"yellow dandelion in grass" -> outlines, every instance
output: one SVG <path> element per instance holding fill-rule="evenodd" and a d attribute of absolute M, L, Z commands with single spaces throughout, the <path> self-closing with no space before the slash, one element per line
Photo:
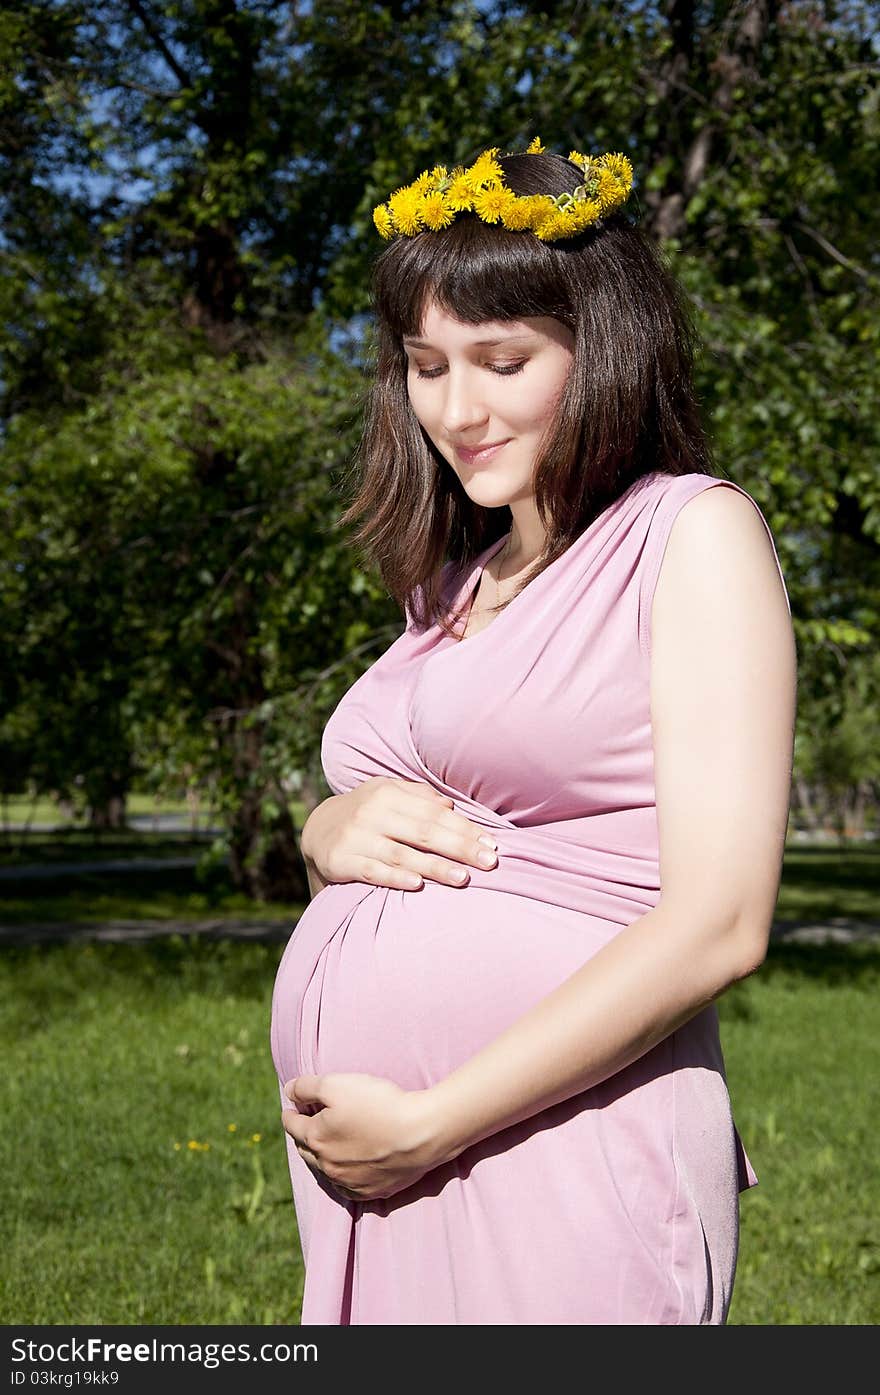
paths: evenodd
<path fill-rule="evenodd" d="M 503 172 L 497 160 L 498 148 L 494 147 L 484 151 L 470 167 L 467 173 L 472 189 L 476 192 L 483 187 L 497 187 L 503 182 Z"/>
<path fill-rule="evenodd" d="M 628 194 L 632 186 L 633 176 L 633 167 L 628 157 L 621 153 L 610 153 L 600 157 L 600 163 L 615 176 L 623 187 L 624 192 Z"/>
<path fill-rule="evenodd" d="M 453 171 L 449 186 L 445 192 L 446 205 L 455 212 L 470 211 L 473 207 L 474 190 L 469 176 L 460 166 Z"/>
<path fill-rule="evenodd" d="M 173 1147 L 175 1151 L 180 1151 L 183 1145 L 178 1141 L 174 1141 Z"/>
<path fill-rule="evenodd" d="M 251 1142 L 255 1143 L 259 1143 L 262 1138 L 262 1134 L 258 1132 L 251 1135 Z"/>
<path fill-rule="evenodd" d="M 505 212 L 509 210 L 516 200 L 516 196 L 508 189 L 491 186 L 479 190 L 474 196 L 474 210 L 483 221 L 493 223 L 501 220 Z"/>
<path fill-rule="evenodd" d="M 541 142 L 539 137 L 535 136 L 532 140 L 527 148 L 526 153 L 534 154 L 545 153 L 545 147 Z"/>
<path fill-rule="evenodd" d="M 373 212 L 373 221 L 377 230 L 384 239 L 391 239 L 394 235 L 394 226 L 392 218 L 387 206 L 384 203 L 377 206 Z"/>
<path fill-rule="evenodd" d="M 396 191 L 387 202 L 397 230 L 408 235 L 418 232 L 421 228 L 420 208 L 421 196 L 412 186 L 407 186 Z"/>
<path fill-rule="evenodd" d="M 201 1143 L 196 1140 L 192 1139 L 187 1142 L 187 1148 L 191 1151 L 206 1151 L 210 1149 L 210 1142 Z"/>
<path fill-rule="evenodd" d="M 227 1126 L 228 1132 L 233 1133 L 237 1132 L 237 1124 L 231 1123 Z"/>

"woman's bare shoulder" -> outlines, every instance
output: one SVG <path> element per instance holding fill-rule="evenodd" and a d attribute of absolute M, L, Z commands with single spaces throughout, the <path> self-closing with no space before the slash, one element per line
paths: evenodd
<path fill-rule="evenodd" d="M 746 957 L 759 957 L 772 920 L 788 816 L 796 697 L 797 657 L 791 618 L 771 539 L 752 498 L 727 487 L 702 490 L 684 504 L 673 522 L 656 589 L 652 622 L 651 709 L 663 897 L 685 914 L 708 915 L 713 922 L 740 927 Z"/>

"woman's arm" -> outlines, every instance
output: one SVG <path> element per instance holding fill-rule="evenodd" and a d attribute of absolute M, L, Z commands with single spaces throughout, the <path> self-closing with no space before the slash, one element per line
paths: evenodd
<path fill-rule="evenodd" d="M 715 999 L 732 982 L 755 970 L 765 957 L 778 891 L 789 809 L 796 694 L 796 646 L 790 616 L 767 534 L 753 503 L 735 490 L 713 487 L 694 497 L 681 509 L 670 532 L 652 611 L 651 708 L 662 892 L 659 905 L 627 927 L 565 982 L 444 1080 L 423 1093 L 424 1123 L 437 1164 L 456 1156 L 469 1145 L 596 1084 L 630 1064 Z"/>

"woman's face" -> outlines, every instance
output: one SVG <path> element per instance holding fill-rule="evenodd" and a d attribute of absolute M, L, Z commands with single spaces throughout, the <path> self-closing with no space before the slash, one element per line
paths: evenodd
<path fill-rule="evenodd" d="M 542 436 L 552 416 L 571 367 L 574 349 L 574 333 L 552 317 L 529 317 L 522 320 L 465 324 L 447 314 L 429 299 L 420 335 L 403 339 L 408 362 L 407 385 L 411 406 L 422 427 L 457 475 L 471 500 L 485 507 L 495 507 L 532 497 L 533 468 Z"/>

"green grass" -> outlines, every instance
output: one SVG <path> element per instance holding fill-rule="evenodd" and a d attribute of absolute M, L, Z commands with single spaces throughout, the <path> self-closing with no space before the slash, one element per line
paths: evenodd
<path fill-rule="evenodd" d="M 0 1207 L 4 1229 L 0 1322 L 7 1324 L 298 1323 L 302 1274 L 268 1034 L 271 991 L 281 947 L 237 942 L 207 943 L 177 936 L 142 944 L 87 944 L 8 948 L 0 956 L 0 1037 L 4 1058 L 0 1103 Z M 875 946 L 818 947 L 774 946 L 762 970 L 721 999 L 722 1033 L 736 1118 L 761 1184 L 743 1196 L 740 1263 L 730 1320 L 734 1324 L 875 1324 L 879 1317 L 880 1248 L 875 1187 L 878 1056 L 876 1009 L 880 954 Z"/>
<path fill-rule="evenodd" d="M 0 957 L 4 1066 L 1 1102 L 5 1126 L 0 1144 L 0 1206 L 5 1226 L 0 1322 L 32 1324 L 290 1323 L 298 1321 L 302 1275 L 268 1034 L 270 995 L 281 946 L 201 942 L 172 937 L 144 945 L 107 944 L 8 949 Z M 210 1147 L 192 1151 L 189 1140 Z"/>
<path fill-rule="evenodd" d="M 187 921 L 223 916 L 288 921 L 293 925 L 303 909 L 303 903 L 256 902 L 240 893 L 230 892 L 217 894 L 187 889 L 191 879 L 182 872 L 177 887 L 169 874 L 163 874 L 163 884 L 158 886 L 148 881 L 148 875 L 126 877 L 127 890 L 105 891 L 96 873 L 93 880 L 83 877 L 81 886 L 64 894 L 55 885 L 31 884 L 34 889 L 11 896 L 8 884 L 0 887 L 0 924 L 12 926 L 51 922 L 69 925 L 120 919 L 153 919 L 167 921 L 170 927 L 185 927 Z"/>
<path fill-rule="evenodd" d="M 880 976 L 880 949 L 874 944 L 818 946 L 774 945 L 759 973 L 732 988 L 720 1001 L 722 1036 L 735 1117 L 760 1185 L 742 1195 L 740 1259 L 730 1318 L 732 1324 L 876 1324 L 880 1318 L 880 1222 L 876 1202 L 876 1161 L 878 1149 L 880 1054 L 876 1003 Z"/>
<path fill-rule="evenodd" d="M 73 821 L 60 811 L 57 802 L 45 796 L 40 796 L 34 799 L 24 794 L 16 794 L 0 802 L 0 823 L 4 820 L 13 823 L 27 822 L 44 823 L 54 822 L 65 827 L 83 827 L 83 819 Z M 127 815 L 152 815 L 158 813 L 178 813 L 188 817 L 189 807 L 184 799 L 157 798 L 146 793 L 132 793 L 126 800 Z M 205 823 L 207 812 L 203 807 L 199 813 L 200 822 Z"/>
<path fill-rule="evenodd" d="M 0 832 L 8 824 L 54 824 L 56 831 L 84 833 L 91 836 L 92 832 L 83 816 L 73 819 L 61 810 L 56 802 L 44 796 L 35 799 L 19 794 L 0 801 Z M 176 814 L 190 820 L 192 812 L 185 799 L 159 798 L 138 792 L 128 795 L 126 802 L 126 816 L 130 818 L 138 816 L 152 817 L 161 814 Z M 211 822 L 212 814 L 210 808 L 202 802 L 197 811 L 197 825 L 202 827 Z M 290 806 L 295 818 L 303 813 L 302 802 L 292 801 Z"/>

